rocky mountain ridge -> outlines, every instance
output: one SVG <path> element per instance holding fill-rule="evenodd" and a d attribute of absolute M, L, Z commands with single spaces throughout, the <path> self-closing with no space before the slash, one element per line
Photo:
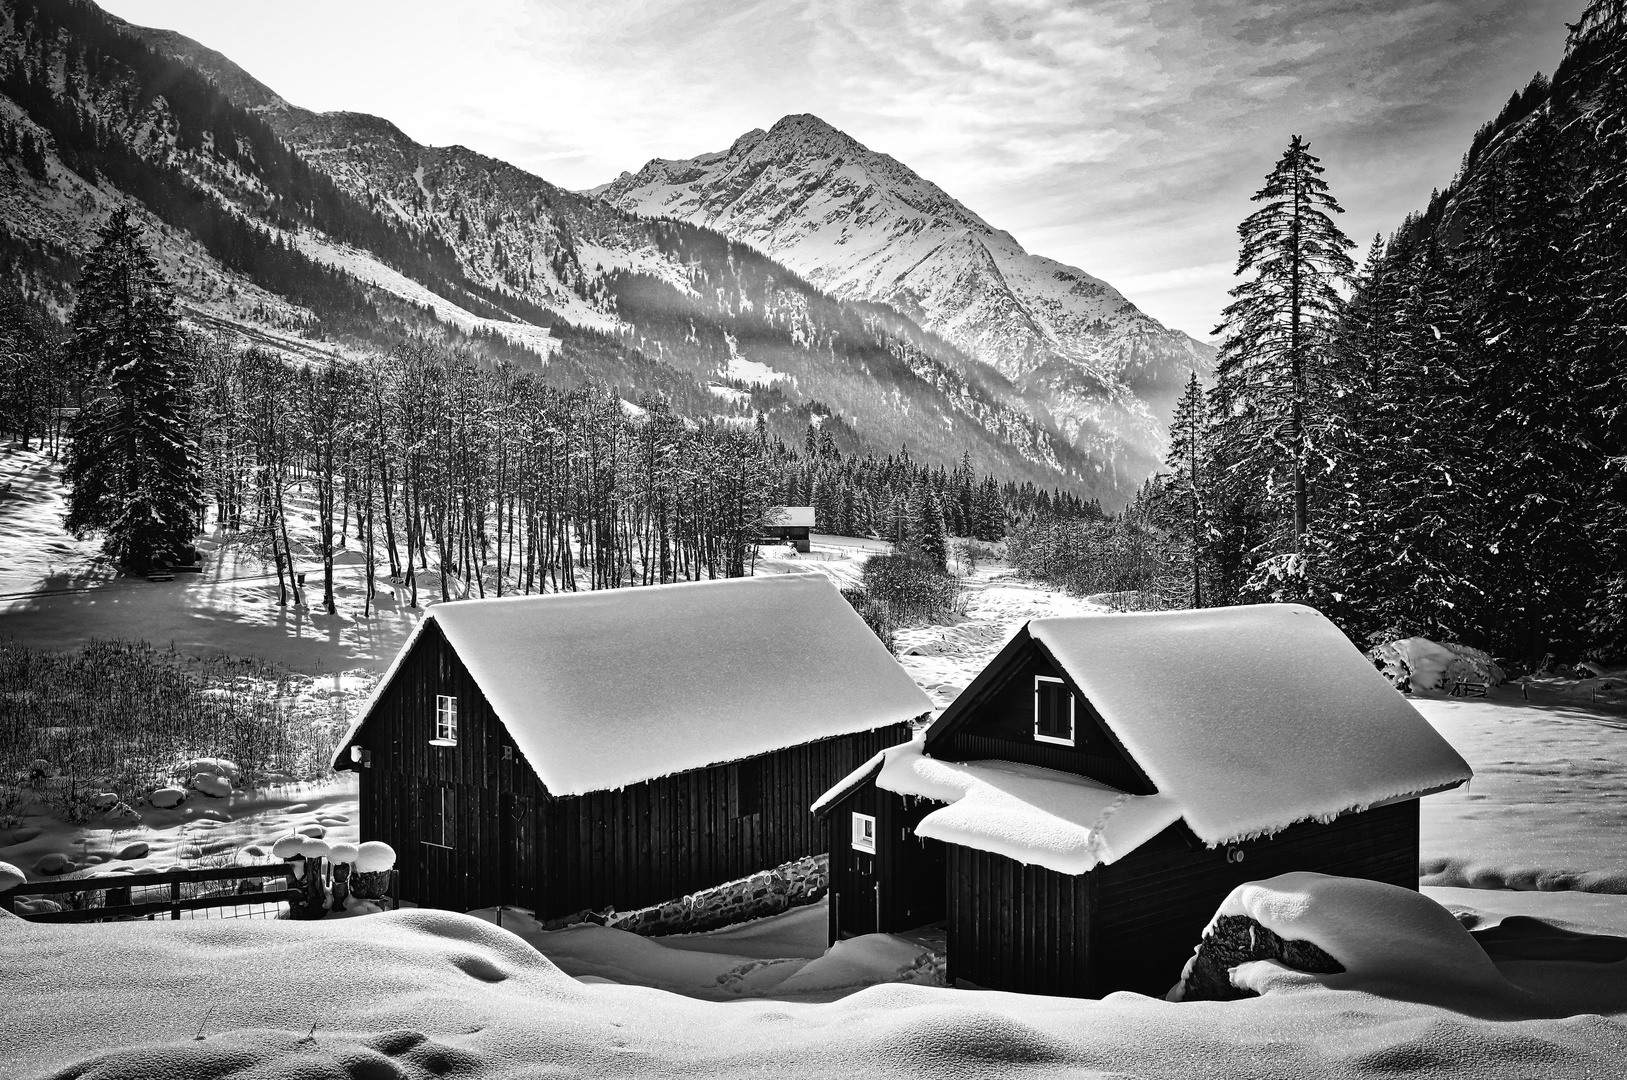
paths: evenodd
<path fill-rule="evenodd" d="M 1068 265 L 1026 252 L 1011 234 L 996 228 L 934 184 L 886 154 L 876 153 L 813 115 L 794 115 L 739 137 L 728 150 L 681 160 L 658 159 L 591 192 L 627 210 L 702 224 L 764 251 L 835 296 L 890 305 L 995 370 L 1043 404 L 1075 441 L 1104 451 L 1099 432 L 1104 426 L 1133 447 L 1156 454 L 1169 408 L 1192 369 L 1206 377 L 1212 370 L 1213 348 L 1151 319 L 1105 281 Z"/>

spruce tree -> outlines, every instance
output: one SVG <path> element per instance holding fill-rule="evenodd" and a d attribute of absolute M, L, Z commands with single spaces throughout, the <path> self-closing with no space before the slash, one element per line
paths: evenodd
<path fill-rule="evenodd" d="M 104 535 L 104 550 L 124 569 L 138 573 L 182 553 L 197 530 L 204 496 L 196 449 L 189 432 L 190 380 L 184 345 L 174 307 L 174 295 L 125 209 L 119 208 L 99 231 L 97 245 L 87 258 L 71 320 L 72 354 L 94 388 L 78 420 L 63 476 L 71 490 L 65 524 L 77 536 L 96 531 Z"/>
<path fill-rule="evenodd" d="M 1355 270 L 1347 251 L 1353 245 L 1331 219 L 1342 210 L 1320 177 L 1324 170 L 1297 134 L 1253 200 L 1265 204 L 1238 225 L 1241 244 L 1236 274 L 1246 279 L 1234 288 L 1216 333 L 1223 337 L 1211 403 L 1216 439 L 1216 477 L 1226 496 L 1262 517 L 1274 534 L 1267 539 L 1268 550 L 1246 553 L 1256 565 L 1256 588 L 1264 577 L 1303 571 L 1310 514 L 1312 472 L 1317 466 L 1324 414 L 1327 343 L 1342 302 L 1336 287 Z"/>
<path fill-rule="evenodd" d="M 1177 405 L 1170 429 L 1170 447 L 1165 463 L 1173 470 L 1168 487 L 1160 492 L 1160 498 L 1165 502 L 1164 515 L 1190 547 L 1190 607 L 1203 607 L 1202 562 L 1205 522 L 1203 486 L 1207 480 L 1207 432 L 1205 394 L 1194 370 Z"/>

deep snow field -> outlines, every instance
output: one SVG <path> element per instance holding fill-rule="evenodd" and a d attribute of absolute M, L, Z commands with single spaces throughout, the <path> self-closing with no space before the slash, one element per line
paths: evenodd
<path fill-rule="evenodd" d="M 1478 701 L 1418 695 L 1415 704 L 1477 770 L 1471 785 L 1423 800 L 1424 895 L 1447 906 L 1398 909 L 1350 901 L 1357 929 L 1336 932 L 1326 946 L 1350 968 L 1344 976 L 1311 976 L 1255 964 L 1237 974 L 1263 996 L 1227 1003 L 1175 1003 L 1122 993 L 1098 1002 L 940 988 L 920 942 L 885 935 L 849 940 L 826 953 L 824 904 L 709 933 L 650 939 L 593 925 L 547 931 L 516 911 L 463 914 L 413 910 L 310 923 L 249 919 L 53 926 L 0 917 L 0 1077 L 493 1077 L 602 1075 L 1287 1077 L 1622 1077 L 1627 1071 L 1627 729 L 1622 711 L 1583 702 L 1527 701 L 1507 686 Z M 273 581 L 248 554 L 212 561 L 203 581 L 160 583 L 114 581 L 90 548 L 49 532 L 51 489 L 42 468 L 32 495 L 0 504 L 0 592 L 28 594 L 0 602 L 0 634 L 64 648 L 89 636 L 143 636 L 187 650 L 219 648 L 266 657 L 309 672 L 383 668 L 411 626 L 411 613 L 389 604 L 373 623 L 360 618 L 359 565 L 345 566 L 339 617 L 281 611 Z M 90 870 L 250 859 L 296 828 L 356 841 L 356 793 L 351 779 L 193 797 L 173 812 L 144 807 L 139 827 L 72 826 L 32 816 L 0 837 L 0 858 L 29 870 L 55 852 Z M 900 632 L 900 660 L 940 707 L 950 702 L 1025 619 L 1102 609 L 1013 579 L 997 561 L 970 574 L 966 615 L 949 624 Z M 819 571 L 849 585 L 873 543 L 821 536 L 812 555 L 771 552 L 757 572 Z M 1510 915 L 1505 936 L 1489 957 L 1461 925 L 1492 929 Z M 28 492 L 28 462 L 13 454 L 2 462 Z M 1328 932 L 1314 917 L 1293 915 L 1307 936 Z M 1294 913 L 1304 906 L 1292 890 L 1271 909 Z"/>

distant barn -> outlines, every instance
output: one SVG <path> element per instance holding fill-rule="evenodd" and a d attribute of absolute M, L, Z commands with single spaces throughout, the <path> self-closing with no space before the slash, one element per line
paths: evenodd
<path fill-rule="evenodd" d="M 815 797 L 868 756 L 910 737 L 909 721 L 930 711 L 930 702 L 825 577 L 781 575 L 691 584 L 447 603 L 430 607 L 337 751 L 334 768 L 359 771 L 361 836 L 390 842 L 398 852 L 401 896 L 419 905 L 464 910 L 504 903 L 528 908 L 544 918 L 608 906 L 626 910 L 657 903 L 825 850 L 822 831 L 807 808 Z"/>
<path fill-rule="evenodd" d="M 771 508 L 769 516 L 770 523 L 760 528 L 759 535 L 762 540 L 777 540 L 793 546 L 801 553 L 808 553 L 811 549 L 811 532 L 815 525 L 815 509 L 811 506 L 780 506 Z"/>
<path fill-rule="evenodd" d="M 1023 627 L 919 740 L 883 751 L 823 796 L 814 809 L 831 825 L 831 938 L 946 922 L 949 974 L 956 984 L 1074 996 L 1098 996 L 1120 989 L 1161 995 L 1176 982 L 1209 917 L 1236 884 L 1300 869 L 1418 887 L 1419 797 L 1465 783 L 1471 769 L 1332 623 L 1312 609 L 1293 604 L 1034 620 Z"/>

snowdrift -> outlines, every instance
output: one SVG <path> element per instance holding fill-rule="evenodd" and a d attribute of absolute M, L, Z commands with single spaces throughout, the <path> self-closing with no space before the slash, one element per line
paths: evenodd
<path fill-rule="evenodd" d="M 1502 1023 L 1427 1001 L 1401 1001 L 1361 989 L 1337 990 L 1308 979 L 1263 985 L 1265 996 L 1238 1002 L 1174 1004 L 1125 993 L 1097 1002 L 895 985 L 872 987 L 830 1004 L 698 1001 L 646 988 L 577 982 L 510 933 L 464 915 L 403 911 L 338 922 L 188 922 L 62 926 L 8 921 L 0 929 L 0 988 L 8 1021 L 0 1027 L 0 1060 L 8 1077 L 204 1076 L 461 1077 L 737 1075 L 812 1076 L 1069 1075 L 1337 1077 L 1407 1075 L 1442 1077 L 1617 1075 L 1627 1030 L 1624 964 L 1508 963 L 1498 969 L 1514 985 L 1533 981 L 1526 969 L 1549 969 L 1575 985 L 1577 969 L 1595 969 L 1589 998 L 1561 1018 L 1510 999 Z"/>

